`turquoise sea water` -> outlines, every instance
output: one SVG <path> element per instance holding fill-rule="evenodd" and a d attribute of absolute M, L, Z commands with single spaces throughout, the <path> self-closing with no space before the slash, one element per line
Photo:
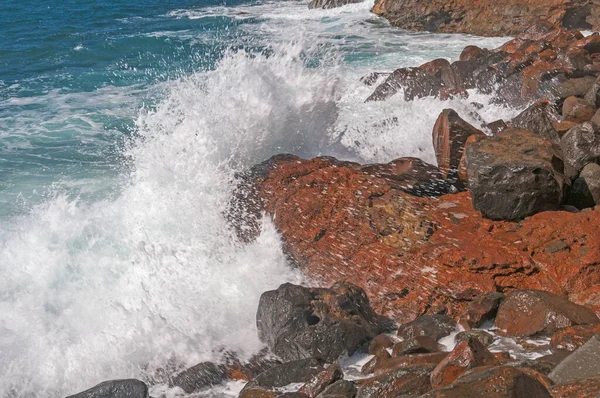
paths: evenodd
<path fill-rule="evenodd" d="M 333 155 L 365 162 L 388 161 L 399 156 L 417 156 L 434 163 L 430 139 L 431 127 L 442 108 L 453 107 L 466 117 L 472 100 L 486 102 L 487 98 L 475 95 L 468 101 L 441 102 L 432 98 L 405 104 L 400 97 L 383 103 L 363 103 L 372 90 L 358 81 L 366 73 L 416 65 L 437 57 L 455 58 L 467 43 L 493 47 L 505 40 L 451 35 L 411 34 L 394 29 L 370 12 L 369 1 L 333 10 L 308 10 L 306 1 L 177 1 L 71 0 L 27 1 L 5 0 L 0 4 L 0 319 L 0 397 L 56 397 L 74 393 L 108 378 L 139 377 L 161 388 L 153 373 L 168 363 L 183 367 L 204 360 L 218 360 L 224 349 L 250 355 L 261 347 L 255 335 L 254 316 L 259 294 L 283 282 L 303 279 L 286 264 L 277 233 L 266 219 L 259 240 L 246 246 L 236 239 L 222 215 L 232 189 L 234 172 L 283 151 L 304 156 Z M 490 120 L 513 114 L 513 110 L 488 106 L 482 115 Z"/>

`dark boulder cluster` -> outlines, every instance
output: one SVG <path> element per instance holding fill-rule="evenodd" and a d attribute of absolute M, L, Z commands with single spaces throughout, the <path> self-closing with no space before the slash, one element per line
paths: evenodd
<path fill-rule="evenodd" d="M 566 105 L 568 115 L 567 120 L 574 121 L 592 118 L 595 98 L 592 94 L 587 95 L 600 71 L 600 36 L 596 34 L 586 37 L 578 30 L 568 30 L 546 22 L 533 26 L 499 48 L 491 50 L 470 46 L 464 49 L 459 59 L 451 63 L 445 59 L 438 59 L 413 68 L 401 68 L 388 75 L 384 82 L 379 85 L 366 101 L 379 101 L 387 99 L 399 92 L 403 92 L 405 100 L 431 96 L 447 99 L 454 96 L 468 97 L 468 90 L 476 90 L 482 93 L 493 95 L 496 102 L 517 106 L 539 99 L 551 97 L 557 100 L 561 106 L 570 97 L 582 97 L 581 102 L 570 98 Z"/>

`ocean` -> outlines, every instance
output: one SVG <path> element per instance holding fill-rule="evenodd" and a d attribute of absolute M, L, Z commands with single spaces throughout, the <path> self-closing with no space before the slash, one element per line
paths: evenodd
<path fill-rule="evenodd" d="M 373 89 L 360 82 L 361 77 L 373 71 L 389 71 L 442 57 L 456 60 L 465 44 L 493 48 L 507 39 L 408 32 L 390 27 L 386 21 L 370 13 L 371 1 L 329 10 L 308 10 L 306 1 L 106 0 L 3 0 L 0 11 L 0 397 L 60 397 L 84 390 L 105 379 L 134 377 L 149 380 L 160 368 L 190 366 L 205 360 L 218 360 L 228 351 L 246 358 L 260 349 L 254 321 L 259 294 L 286 282 L 311 283 L 286 263 L 279 236 L 269 219 L 263 220 L 263 234 L 253 243 L 245 244 L 237 239 L 223 215 L 235 183 L 235 173 L 278 153 L 292 153 L 304 157 L 331 155 L 364 163 L 383 162 L 410 155 L 435 163 L 431 139 L 432 125 L 442 109 L 452 107 L 473 124 L 471 101 L 488 104 L 489 98 L 473 93 L 468 100 L 423 99 L 408 103 L 398 95 L 385 102 L 364 102 Z M 517 110 L 489 105 L 480 112 L 487 121 L 514 115 Z M 153 391 L 179 396 L 158 383 Z M 236 396 L 226 388 L 215 395 Z"/>

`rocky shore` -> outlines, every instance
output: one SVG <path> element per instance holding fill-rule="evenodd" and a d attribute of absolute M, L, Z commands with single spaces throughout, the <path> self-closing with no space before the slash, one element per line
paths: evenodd
<path fill-rule="evenodd" d="M 403 95 L 407 101 L 426 96 L 467 98 L 472 91 L 484 92 L 505 105 L 526 108 L 513 120 L 486 120 L 474 113 L 480 124 L 471 126 L 452 108 L 441 112 L 431 132 L 438 165 L 432 165 L 415 158 L 400 158 L 385 164 L 359 164 L 326 157 L 303 159 L 287 154 L 274 156 L 240 176 L 240 183 L 226 214 L 242 240 L 250 242 L 259 234 L 262 214 L 270 215 L 282 237 L 289 260 L 321 288 L 285 284 L 262 295 L 257 312 L 257 333 L 268 349 L 245 363 L 229 354 L 221 365 L 207 362 L 167 375 L 168 384 L 200 397 L 207 388 L 233 379 L 246 381 L 239 397 L 365 398 L 410 397 L 588 397 L 600 395 L 600 161 L 600 35 L 587 36 L 563 27 L 582 12 L 569 8 L 550 22 L 535 25 L 498 49 L 465 48 L 458 61 L 435 60 L 421 66 L 367 76 L 362 80 L 375 88 L 368 101 L 383 101 L 394 95 Z M 109 381 L 71 397 L 149 397 L 146 383 L 136 380 Z M 513 33 L 480 13 L 479 18 L 491 27 L 501 26 L 500 33 Z M 466 15 L 460 23 L 483 35 Z M 568 2 L 568 7 L 591 7 L 592 2 Z M 444 31 L 452 22 L 443 22 L 437 30 Z M 387 7 L 382 0 L 375 5 L 381 10 Z"/>

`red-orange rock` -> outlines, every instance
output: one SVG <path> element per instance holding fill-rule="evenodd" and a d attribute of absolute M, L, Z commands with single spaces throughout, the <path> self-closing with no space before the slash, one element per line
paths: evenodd
<path fill-rule="evenodd" d="M 393 369 L 405 367 L 413 365 L 424 364 L 430 364 L 437 365 L 449 354 L 445 352 L 437 352 L 435 353 L 431 353 L 413 354 L 390 358 L 380 361 L 372 368 L 376 374 L 386 373 Z"/>
<path fill-rule="evenodd" d="M 469 369 L 481 366 L 494 365 L 500 365 L 500 362 L 488 351 L 484 345 L 475 338 L 473 338 L 460 342 L 445 359 L 440 362 L 433 371 L 431 375 L 432 388 L 440 388 L 451 384 L 461 375 Z"/>
<path fill-rule="evenodd" d="M 326 285 L 344 279 L 362 286 L 368 294 L 375 309 L 405 322 L 436 308 L 445 308 L 449 315 L 456 315 L 465 308 L 466 304 L 481 294 L 494 291 L 507 292 L 516 289 L 539 289 L 561 294 L 575 294 L 600 284 L 600 271 L 596 266 L 600 261 L 600 211 L 572 213 L 558 211 L 539 213 L 518 223 L 485 220 L 472 207 L 469 193 L 463 193 L 432 198 L 418 198 L 393 188 L 393 181 L 386 177 L 378 177 L 363 173 L 357 165 L 320 158 L 308 160 L 291 157 L 279 157 L 255 180 L 254 189 L 268 215 L 272 216 L 277 229 L 281 232 L 287 252 L 305 274 Z M 558 241 L 562 242 L 560 248 L 553 248 Z"/>
<path fill-rule="evenodd" d="M 563 104 L 562 111 L 563 116 L 567 121 L 571 121 L 575 123 L 582 123 L 591 120 L 596 112 L 596 109 L 589 105 L 584 99 L 572 96 L 565 99 Z"/>
<path fill-rule="evenodd" d="M 384 334 L 380 334 L 371 340 L 369 344 L 368 351 L 369 354 L 374 355 L 383 350 L 390 348 L 394 345 L 394 341 L 388 336 Z"/>
<path fill-rule="evenodd" d="M 429 376 L 434 365 L 430 364 L 420 364 L 394 369 L 388 372 L 370 378 L 357 381 L 358 392 L 356 396 L 361 397 L 396 398 L 403 395 L 418 396 L 430 390 L 431 386 L 429 380 Z"/>
<path fill-rule="evenodd" d="M 558 330 L 551 336 L 551 348 L 553 352 L 562 351 L 573 351 L 585 344 L 590 338 L 597 334 L 600 334 L 600 324 L 595 324 L 593 325 L 580 325 Z"/>
<path fill-rule="evenodd" d="M 592 310 L 569 301 L 565 298 L 548 292 L 531 290 L 517 291 L 509 293 L 501 305 L 496 318 L 495 325 L 501 332 L 511 336 L 528 336 L 541 335 L 550 336 L 558 329 L 575 325 L 598 324 L 600 320 Z"/>
<path fill-rule="evenodd" d="M 371 11 L 386 18 L 394 25 L 404 29 L 416 31 L 449 32 L 467 33 L 488 36 L 513 35 L 521 33 L 524 26 L 536 24 L 536 28 L 529 31 L 527 37 L 536 37 L 530 40 L 538 40 L 548 34 L 552 24 L 559 24 L 566 27 L 589 28 L 592 24 L 596 30 L 599 25 L 596 15 L 589 12 L 596 4 L 591 1 L 581 1 L 576 3 L 565 0 L 486 0 L 475 2 L 468 0 L 454 0 L 450 1 L 442 0 L 377 0 Z M 549 24 L 537 24 L 543 19 L 549 20 Z"/>

